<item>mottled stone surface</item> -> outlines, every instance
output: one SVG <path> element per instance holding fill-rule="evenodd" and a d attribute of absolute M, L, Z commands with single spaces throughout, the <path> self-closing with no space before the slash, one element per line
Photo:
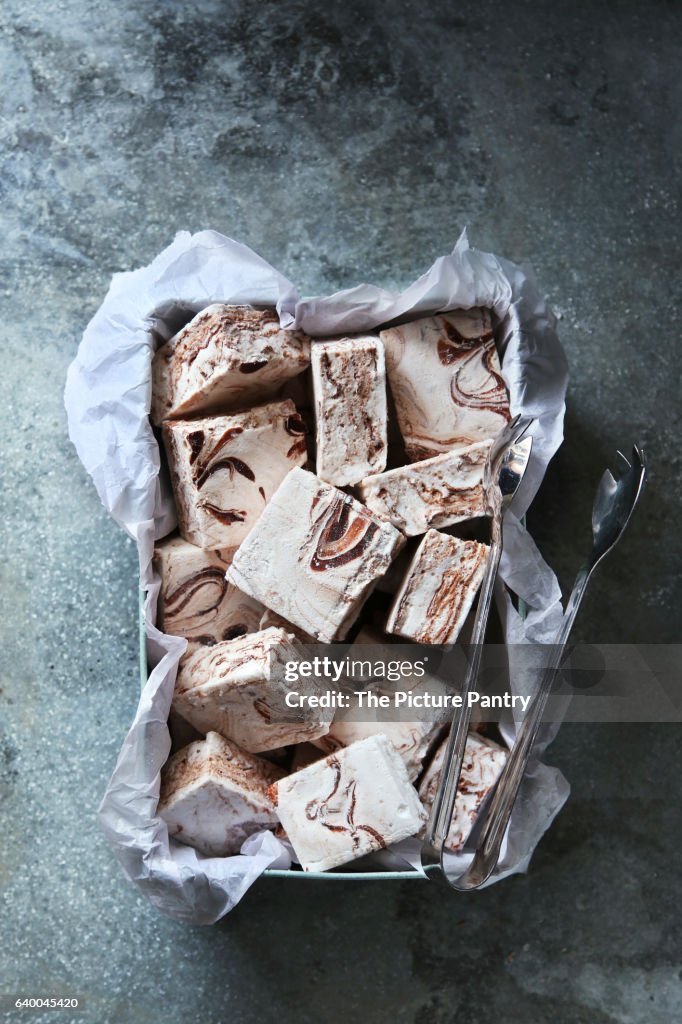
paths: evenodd
<path fill-rule="evenodd" d="M 581 616 L 578 636 L 588 641 L 679 640 L 680 552 L 674 481 L 679 479 L 679 278 L 675 266 L 680 144 L 679 7 L 657 0 L 625 5 L 528 3 L 351 3 L 341 6 L 199 0 L 195 4 L 92 0 L 5 0 L 0 11 L 0 192 L 0 308 L 2 427 L 0 521 L 6 539 L 0 564 L 0 783 L 3 991 L 83 993 L 89 1000 L 88 1024 L 189 1021 L 278 1024 L 362 1019 L 365 1024 L 447 1024 L 463 1015 L 500 1024 L 670 1024 L 682 1011 L 678 782 L 680 729 L 663 725 L 565 726 L 550 753 L 574 784 L 572 799 L 540 847 L 529 873 L 471 898 L 450 897 L 424 883 L 261 882 L 222 925 L 190 929 L 162 918 L 124 881 L 96 826 L 95 811 L 137 699 L 136 552 L 103 511 L 66 437 L 61 394 L 66 367 L 114 272 L 145 264 L 182 228 L 213 227 L 253 246 L 311 294 L 368 280 L 390 287 L 406 283 L 451 246 L 465 223 L 475 244 L 532 264 L 557 311 L 572 373 L 565 444 L 529 518 L 543 551 L 569 583 L 587 542 L 593 488 L 616 447 L 641 437 L 653 464 L 646 501 L 616 557 L 603 568 Z M 54 1021 L 57 1016 L 37 1013 L 9 1020 Z"/>

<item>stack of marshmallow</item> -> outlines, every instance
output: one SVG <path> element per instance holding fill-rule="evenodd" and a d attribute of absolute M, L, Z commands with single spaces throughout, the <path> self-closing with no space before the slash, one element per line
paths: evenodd
<path fill-rule="evenodd" d="M 158 350 L 154 359 L 151 419 L 162 433 L 177 510 L 179 534 L 158 544 L 154 557 L 162 580 L 157 623 L 165 632 L 188 638 L 188 648 L 178 672 L 172 710 L 201 735 L 171 756 L 163 772 L 159 810 L 173 836 L 212 857 L 235 853 L 251 833 L 271 827 L 287 838 L 303 870 L 327 870 L 420 833 L 435 793 L 445 751 L 440 727 L 434 723 L 336 721 L 330 708 L 289 709 L 284 664 L 307 657 L 300 644 L 342 642 L 362 628 L 362 608 L 377 584 L 392 594 L 381 624 L 384 634 L 424 644 L 454 644 L 471 608 L 484 573 L 487 545 L 458 536 L 454 526 L 487 513 L 482 477 L 491 440 L 509 420 L 509 406 L 487 309 L 458 310 L 382 330 L 378 335 L 311 339 L 298 330 L 283 330 L 274 311 L 213 304 Z M 448 847 L 455 852 L 463 847 L 479 809 L 502 769 L 506 752 L 491 740 L 470 734 Z M 307 418 L 314 419 L 315 447 L 309 452 Z"/>

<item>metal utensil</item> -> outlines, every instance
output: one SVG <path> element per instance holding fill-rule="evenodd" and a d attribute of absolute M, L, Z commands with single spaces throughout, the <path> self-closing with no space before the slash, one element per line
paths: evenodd
<path fill-rule="evenodd" d="M 468 694 L 473 690 L 480 668 L 482 650 L 502 548 L 502 524 L 504 516 L 523 478 L 529 460 L 532 447 L 532 437 L 526 435 L 533 422 L 533 418 L 516 416 L 495 440 L 488 455 L 483 480 L 488 508 L 487 513 L 491 518 L 491 542 L 473 626 L 470 649 L 470 658 L 461 695 L 462 705 L 458 718 L 452 723 L 443 770 L 427 826 L 421 852 L 422 866 L 428 875 L 448 882 L 442 862 L 444 845 L 452 819 L 472 711 L 468 706 Z"/>
<path fill-rule="evenodd" d="M 620 476 L 615 477 L 608 469 L 604 472 L 595 497 L 592 514 L 593 541 L 590 556 L 578 574 L 566 608 L 561 629 L 550 651 L 550 659 L 543 674 L 540 685 L 532 700 L 500 778 L 486 810 L 474 859 L 462 876 L 448 881 L 453 888 L 464 891 L 478 888 L 489 878 L 498 861 L 502 842 L 534 744 L 553 683 L 562 661 L 564 649 L 589 582 L 596 567 L 614 547 L 626 529 L 644 486 L 646 475 L 646 466 L 642 449 L 633 445 L 632 464 L 618 451 Z"/>

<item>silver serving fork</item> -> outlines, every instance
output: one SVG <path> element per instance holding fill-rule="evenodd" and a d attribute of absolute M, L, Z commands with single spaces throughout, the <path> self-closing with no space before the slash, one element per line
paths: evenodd
<path fill-rule="evenodd" d="M 646 477 L 646 468 L 643 450 L 634 445 L 631 464 L 619 450 L 617 477 L 607 469 L 602 477 L 595 497 L 592 514 L 593 543 L 588 560 L 578 573 L 566 609 L 560 631 L 550 650 L 549 661 L 545 669 L 538 689 L 534 695 L 503 771 L 484 814 L 479 840 L 472 864 L 459 878 L 447 879 L 452 888 L 463 891 L 479 888 L 491 875 L 498 861 L 502 842 L 542 720 L 545 707 L 563 657 L 563 652 L 591 577 L 597 566 L 614 547 L 625 531 L 643 489 Z"/>
<path fill-rule="evenodd" d="M 532 450 L 532 437 L 527 434 L 533 422 L 533 418 L 517 415 L 494 441 L 487 458 L 483 481 L 487 504 L 487 513 L 491 519 L 491 542 L 470 641 L 470 658 L 461 695 L 462 707 L 456 720 L 452 723 L 440 781 L 426 829 L 421 852 L 422 865 L 427 875 L 448 882 L 443 865 L 444 845 L 452 819 L 472 711 L 468 706 L 468 695 L 473 689 L 479 672 L 486 629 L 498 569 L 502 551 L 502 522 L 523 478 Z"/>

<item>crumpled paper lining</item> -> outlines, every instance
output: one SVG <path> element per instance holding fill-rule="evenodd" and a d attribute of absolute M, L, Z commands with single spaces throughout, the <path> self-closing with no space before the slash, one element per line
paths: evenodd
<path fill-rule="evenodd" d="M 159 585 L 152 568 L 154 542 L 174 529 L 175 514 L 168 484 L 159 477 L 160 454 L 148 417 L 151 394 L 151 361 L 155 344 L 171 335 L 179 307 L 189 315 L 216 301 L 277 307 L 283 327 L 299 327 L 313 335 L 371 330 L 386 322 L 458 307 L 489 306 L 502 320 L 503 374 L 510 391 L 512 411 L 535 415 L 533 456 L 506 527 L 500 578 L 523 599 L 529 612 L 523 622 L 501 584 L 497 596 L 508 643 L 548 642 L 555 636 L 561 616 L 559 585 L 520 523 L 562 438 L 567 371 L 564 355 L 554 329 L 555 322 L 535 284 L 530 269 L 470 248 L 464 232 L 451 253 L 436 260 L 431 269 L 399 294 L 365 284 L 324 297 L 299 298 L 292 283 L 246 246 L 210 230 L 193 235 L 183 231 L 148 267 L 115 276 L 105 300 L 89 324 L 68 373 L 65 394 L 70 436 L 107 509 L 138 545 L 141 587 L 146 591 L 144 618 L 151 672 L 99 810 L 101 825 L 127 875 L 163 913 L 194 924 L 211 924 L 230 910 L 267 867 L 289 868 L 290 855 L 269 831 L 248 838 L 239 855 L 212 859 L 169 838 L 165 823 L 156 816 L 161 769 L 171 749 L 167 721 L 178 663 L 187 642 L 160 633 L 153 624 Z M 502 858 L 492 882 L 526 868 L 536 844 L 568 797 L 569 787 L 560 771 L 538 762 L 531 767 L 512 818 Z M 377 867 L 419 867 L 419 843 L 411 839 L 373 858 Z M 504 727 L 505 741 L 513 740 L 514 722 Z"/>

